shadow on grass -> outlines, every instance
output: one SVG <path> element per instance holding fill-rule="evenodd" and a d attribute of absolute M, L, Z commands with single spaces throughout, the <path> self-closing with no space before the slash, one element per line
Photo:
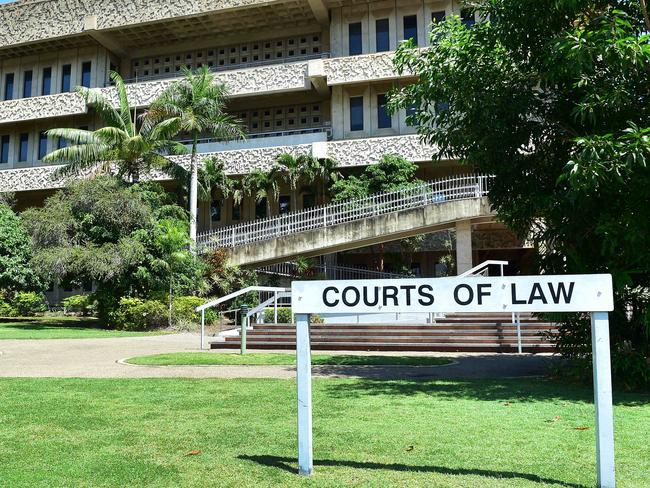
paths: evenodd
<path fill-rule="evenodd" d="M 440 466 L 409 465 L 398 463 L 387 464 L 383 463 L 338 460 L 314 459 L 314 466 L 337 467 L 343 467 L 361 469 L 423 472 L 455 476 L 462 475 L 470 475 L 497 478 L 521 479 L 535 482 L 573 488 L 581 488 L 586 485 L 571 483 L 547 478 L 532 474 L 507 471 L 496 471 L 480 469 L 458 468 L 451 468 Z M 266 455 L 239 455 L 239 459 L 250 461 L 265 466 L 283 470 L 292 473 L 297 473 L 295 458 Z"/>
<path fill-rule="evenodd" d="M 48 317 L 12 317 L 10 318 L 0 318 L 0 327 L 5 328 L 10 328 L 22 330 L 46 330 L 62 328 L 106 329 L 98 319 L 90 317 L 85 317 L 81 318 L 71 317 L 52 318 Z"/>
<path fill-rule="evenodd" d="M 426 395 L 438 400 L 457 400 L 506 401 L 522 403 L 544 401 L 566 401 L 588 403 L 593 403 L 593 390 L 588 386 L 565 383 L 560 381 L 542 378 L 516 379 L 493 379 L 441 380 L 426 381 L 418 380 L 408 380 L 390 381 L 364 378 L 351 382 L 327 382 L 321 386 L 328 396 L 336 398 L 360 398 L 366 396 L 403 396 Z M 643 405 L 650 405 L 650 393 L 631 393 L 614 391 L 614 405 L 638 406 Z"/>

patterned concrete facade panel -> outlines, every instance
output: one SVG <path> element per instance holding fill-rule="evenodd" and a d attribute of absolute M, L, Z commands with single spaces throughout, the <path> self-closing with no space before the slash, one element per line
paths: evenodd
<path fill-rule="evenodd" d="M 340 166 L 361 166 L 376 163 L 386 154 L 397 154 L 409 160 L 416 162 L 422 162 L 431 160 L 435 148 L 421 143 L 417 135 L 407 135 L 405 136 L 385 137 L 332 141 L 328 143 L 328 156 L 336 160 Z"/>
<path fill-rule="evenodd" d="M 65 116 L 72 115 L 83 114 L 87 112 L 87 107 L 82 97 L 76 93 L 62 93 L 60 94 L 10 100 L 0 102 L 0 124 L 6 123 Z"/>
<path fill-rule="evenodd" d="M 399 77 L 393 68 L 393 53 L 384 52 L 380 53 L 346 57 L 333 58 L 324 60 L 324 71 L 327 78 L 327 85 L 335 85 L 362 82 L 395 79 Z"/>
<path fill-rule="evenodd" d="M 113 0 L 109 1 L 97 0 L 21 0 L 0 7 L 0 24 L 4 25 L 0 33 L 0 45 L 6 46 L 81 34 L 84 28 L 84 18 L 89 15 L 97 15 L 97 29 L 108 29 L 188 16 L 199 15 L 215 11 L 277 3 L 277 0 L 177 0 L 166 2 L 153 2 L 149 0 Z"/>
<path fill-rule="evenodd" d="M 395 153 L 413 161 L 426 161 L 431 159 L 433 148 L 420 143 L 417 136 L 399 136 L 392 137 L 327 142 L 327 155 L 337 160 L 341 167 L 360 166 L 375 163 L 385 154 Z M 214 156 L 225 163 L 228 174 L 245 174 L 256 168 L 266 169 L 272 165 L 277 155 L 284 153 L 299 155 L 312 153 L 312 143 L 288 146 L 280 146 L 241 150 L 235 150 L 201 154 L 201 160 Z M 43 166 L 39 167 L 7 170 L 0 172 L 0 192 L 27 191 L 60 188 L 66 183 L 61 180 L 54 180 L 52 176 L 57 166 Z M 188 167 L 190 155 L 174 156 L 175 161 Z M 149 177 L 155 180 L 165 180 L 169 178 L 163 172 L 154 172 Z"/>

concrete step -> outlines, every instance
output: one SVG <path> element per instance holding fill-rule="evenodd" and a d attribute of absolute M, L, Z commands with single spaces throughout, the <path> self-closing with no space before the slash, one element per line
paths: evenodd
<path fill-rule="evenodd" d="M 366 342 L 385 343 L 392 343 L 396 342 L 409 343 L 453 343 L 457 342 L 482 344 L 489 343 L 516 343 L 518 338 L 514 337 L 503 338 L 495 337 L 480 337 L 470 336 L 466 337 L 448 336 L 437 337 L 415 336 L 370 336 L 366 337 L 350 336 L 325 336 L 317 337 L 311 336 L 311 343 L 322 342 L 343 343 L 347 342 L 358 343 Z M 247 336 L 247 343 L 262 342 L 295 342 L 295 337 L 266 335 L 260 336 L 251 336 Z M 543 337 L 528 336 L 530 337 L 522 337 L 522 343 L 532 343 L 549 342 Z M 240 342 L 240 337 L 227 337 L 225 342 Z"/>
<path fill-rule="evenodd" d="M 358 351 L 419 351 L 464 352 L 517 352 L 517 345 L 491 344 L 442 343 L 429 343 L 419 344 L 394 342 L 389 344 L 381 343 L 346 343 L 318 342 L 311 345 L 312 350 L 335 350 Z M 295 343 L 291 342 L 261 342 L 257 343 L 247 343 L 247 349 L 268 349 L 295 350 Z M 522 352 L 551 352 L 555 349 L 548 344 L 525 345 Z M 238 342 L 211 342 L 210 347 L 214 349 L 238 349 L 240 346 Z"/>

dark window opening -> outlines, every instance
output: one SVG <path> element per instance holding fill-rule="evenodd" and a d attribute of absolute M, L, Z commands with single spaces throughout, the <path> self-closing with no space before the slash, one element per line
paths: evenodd
<path fill-rule="evenodd" d="M 241 204 L 239 203 L 233 202 L 232 207 L 232 219 L 235 220 L 241 220 Z"/>
<path fill-rule="evenodd" d="M 61 92 L 71 92 L 71 65 L 67 64 L 62 67 L 62 73 Z"/>
<path fill-rule="evenodd" d="M 359 22 L 349 24 L 349 55 L 357 55 L 362 54 L 362 24 Z"/>
<path fill-rule="evenodd" d="M 28 155 L 29 133 L 21 133 L 19 141 L 19 156 L 18 160 L 21 162 L 27 161 Z"/>
<path fill-rule="evenodd" d="M 23 96 L 24 98 L 28 98 L 32 96 L 32 90 L 33 72 L 30 70 L 24 72 L 23 89 Z"/>
<path fill-rule="evenodd" d="M 42 131 L 39 135 L 39 140 L 38 159 L 41 160 L 44 158 L 47 153 L 48 143 L 48 139 L 47 135 L 43 132 Z"/>
<path fill-rule="evenodd" d="M 392 118 L 386 106 L 387 102 L 387 98 L 386 94 L 381 94 L 377 96 L 377 109 L 378 127 L 379 129 L 388 128 L 392 128 Z"/>
<path fill-rule="evenodd" d="M 217 222 L 221 221 L 221 215 L 222 205 L 220 200 L 216 200 L 212 202 L 211 207 L 211 221 L 213 222 Z"/>
<path fill-rule="evenodd" d="M 364 129 L 364 124 L 363 117 L 364 119 L 363 108 L 363 97 L 350 97 L 350 131 L 360 131 Z"/>
<path fill-rule="evenodd" d="M 286 195 L 281 195 L 279 198 L 279 213 L 282 214 L 286 214 L 290 212 L 291 210 L 290 196 Z"/>
<path fill-rule="evenodd" d="M 311 208 L 315 206 L 315 198 L 313 194 L 309 193 L 305 194 L 303 194 L 302 199 L 302 207 L 303 209 L 307 209 Z"/>
<path fill-rule="evenodd" d="M 9 161 L 10 138 L 9 135 L 3 135 L 0 139 L 0 164 L 7 164 Z"/>
<path fill-rule="evenodd" d="M 381 52 L 390 51 L 389 21 L 389 19 L 377 19 L 376 22 L 376 52 Z"/>
<path fill-rule="evenodd" d="M 417 15 L 412 15 L 408 16 L 404 16 L 403 20 L 404 40 L 412 39 L 414 44 L 417 45 L 418 41 L 417 24 Z"/>
<path fill-rule="evenodd" d="M 43 69 L 42 87 L 41 92 L 42 95 L 51 95 L 52 70 L 51 66 Z"/>
<path fill-rule="evenodd" d="M 439 23 L 445 20 L 446 16 L 444 11 L 435 11 L 431 13 L 431 21 L 435 23 Z"/>
<path fill-rule="evenodd" d="M 256 202 L 255 209 L 255 218 L 263 218 L 267 217 L 267 200 L 266 198 L 262 198 Z"/>
<path fill-rule="evenodd" d="M 461 15 L 460 15 L 462 23 L 468 28 L 469 28 L 475 24 L 475 18 L 474 13 L 472 10 L 466 9 L 462 9 L 461 11 Z"/>
<path fill-rule="evenodd" d="M 13 99 L 14 85 L 14 73 L 10 73 L 6 75 L 5 80 L 5 85 L 4 100 L 9 100 Z"/>

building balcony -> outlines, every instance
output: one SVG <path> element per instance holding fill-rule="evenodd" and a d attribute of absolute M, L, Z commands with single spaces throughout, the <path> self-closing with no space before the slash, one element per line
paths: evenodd
<path fill-rule="evenodd" d="M 256 168 L 269 168 L 279 154 L 288 153 L 298 156 L 303 154 L 321 158 L 329 157 L 335 159 L 341 167 L 364 166 L 378 162 L 384 154 L 397 154 L 415 162 L 425 162 L 431 160 L 435 148 L 421 143 L 417 135 L 411 135 L 335 141 L 326 141 L 327 131 L 302 134 L 289 134 L 255 138 L 241 144 L 257 144 L 259 140 L 259 146 L 245 146 L 241 148 L 226 145 L 213 147 L 222 147 L 226 149 L 206 152 L 202 152 L 202 159 L 213 156 L 224 162 L 228 173 L 236 175 L 246 174 Z M 64 186 L 65 182 L 52 179 L 57 166 L 35 166 L 27 168 L 2 170 L 0 174 L 0 192 L 17 192 L 55 189 Z M 172 157 L 177 163 L 189 166 L 190 154 Z M 155 172 L 148 176 L 152 180 L 164 181 L 170 178 L 161 172 Z M 221 144 L 207 141 L 202 149 L 211 150 L 209 144 Z M 309 141 L 310 136 L 318 140 Z"/>

